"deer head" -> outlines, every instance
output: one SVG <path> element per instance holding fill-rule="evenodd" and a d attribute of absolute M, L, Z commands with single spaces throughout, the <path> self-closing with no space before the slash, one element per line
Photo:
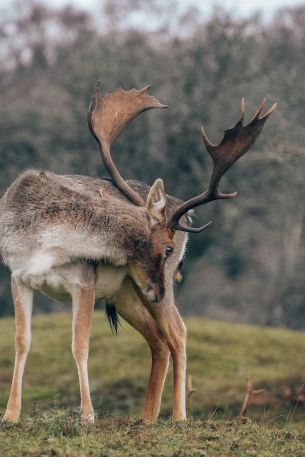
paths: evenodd
<path fill-rule="evenodd" d="M 162 179 L 157 179 L 153 184 L 145 202 L 130 186 L 123 178 L 113 162 L 110 151 L 111 143 L 117 138 L 128 123 L 142 112 L 154 108 L 167 108 L 155 98 L 149 95 L 149 86 L 142 89 L 126 91 L 118 89 L 111 93 L 102 96 L 100 92 L 99 83 L 97 84 L 88 109 L 88 122 L 89 128 L 99 145 L 103 161 L 112 179 L 113 183 L 128 199 L 134 205 L 139 206 L 139 211 L 144 212 L 145 228 L 141 230 L 141 237 L 133 237 L 132 249 L 129 249 L 128 266 L 130 274 L 146 298 L 152 301 L 160 301 L 163 297 L 165 292 L 164 279 L 164 267 L 166 260 L 172 253 L 174 248 L 173 241 L 174 231 L 168 226 L 167 211 L 167 201 Z"/>
<path fill-rule="evenodd" d="M 97 84 L 88 109 L 88 124 L 91 132 L 99 144 L 103 161 L 112 179 L 113 183 L 127 198 L 134 205 L 139 207 L 139 211 L 144 211 L 146 222 L 146 231 L 142 232 L 142 237 L 137 242 L 128 259 L 128 266 L 130 274 L 146 298 L 157 303 L 163 298 L 165 291 L 164 269 L 167 258 L 171 256 L 174 250 L 173 236 L 176 230 L 197 233 L 208 227 L 210 223 L 198 228 L 193 228 L 181 222 L 190 209 L 217 199 L 227 199 L 235 197 L 237 193 L 225 194 L 219 192 L 218 185 L 223 175 L 251 146 L 260 134 L 267 118 L 277 108 L 275 103 L 261 119 L 259 116 L 264 106 L 264 101 L 255 115 L 247 125 L 243 126 L 244 114 L 244 99 L 241 103 L 241 115 L 239 120 L 233 128 L 226 130 L 222 141 L 217 145 L 212 144 L 208 139 L 202 126 L 201 133 L 207 149 L 212 158 L 214 166 L 209 186 L 203 193 L 188 200 L 181 205 L 170 215 L 167 206 L 167 201 L 162 179 L 157 179 L 153 184 L 145 202 L 131 187 L 120 174 L 111 157 L 111 143 L 117 138 L 128 123 L 142 112 L 154 108 L 164 108 L 168 107 L 149 94 L 150 85 L 140 90 L 133 89 L 128 91 L 118 89 L 111 93 L 102 96 L 100 92 L 99 83 Z"/>

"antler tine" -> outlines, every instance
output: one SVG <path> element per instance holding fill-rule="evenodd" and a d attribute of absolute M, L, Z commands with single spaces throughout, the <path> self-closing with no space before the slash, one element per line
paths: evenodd
<path fill-rule="evenodd" d="M 98 102 L 98 98 L 99 99 L 101 94 L 100 93 L 100 82 L 101 81 L 97 80 L 95 86 L 95 95 L 96 103 Z"/>
<path fill-rule="evenodd" d="M 277 103 L 274 103 L 268 111 L 263 115 L 261 119 L 263 120 L 263 119 L 265 120 L 275 111 L 277 107 Z"/>
<path fill-rule="evenodd" d="M 264 98 L 259 106 L 258 110 L 257 111 L 254 116 L 250 119 L 249 124 L 255 120 L 259 118 L 259 116 L 261 113 L 264 107 L 266 102 L 266 98 Z"/>
<path fill-rule="evenodd" d="M 150 92 L 148 91 L 152 88 L 150 87 L 152 86 L 148 85 L 146 86 L 140 90 L 141 93 Z"/>
<path fill-rule="evenodd" d="M 209 221 L 209 222 L 197 228 L 193 227 L 188 227 L 178 222 L 176 226 L 175 225 L 175 230 L 183 231 L 191 233 L 199 233 L 203 231 L 209 227 L 212 223 L 212 221 Z"/>
<path fill-rule="evenodd" d="M 244 120 L 245 104 L 245 98 L 243 97 L 241 98 L 240 107 L 240 121 L 243 122 Z"/>
<path fill-rule="evenodd" d="M 92 134 L 98 142 L 98 139 L 95 134 L 94 131 L 92 123 L 92 114 L 95 100 L 95 96 L 93 95 L 92 95 L 90 100 L 87 112 L 87 118 L 88 126 Z"/>
<path fill-rule="evenodd" d="M 133 203 L 138 206 L 145 206 L 144 200 L 131 188 L 118 171 L 112 159 L 110 150 L 112 142 L 117 138 L 128 123 L 144 111 L 154 108 L 166 108 L 167 106 L 162 104 L 154 97 L 148 94 L 150 86 L 147 86 L 140 90 L 134 89 L 127 91 L 120 88 L 108 94 L 107 92 L 103 97 L 100 92 L 100 84 L 98 80 L 95 86 L 95 92 L 90 101 L 87 114 L 88 125 L 92 134 L 99 144 L 102 157 L 104 164 L 117 188 Z"/>
<path fill-rule="evenodd" d="M 208 137 L 203 126 L 201 126 L 200 131 L 202 137 L 208 151 L 213 150 L 217 145 L 211 142 Z"/>
<path fill-rule="evenodd" d="M 178 207 L 172 215 L 169 221 L 168 226 L 174 230 L 186 231 L 193 233 L 197 233 L 208 227 L 210 223 L 198 228 L 187 227 L 180 223 L 180 219 L 191 209 L 215 200 L 235 198 L 237 192 L 226 194 L 219 192 L 218 187 L 220 180 L 227 170 L 243 155 L 247 152 L 254 143 L 262 131 L 266 120 L 276 108 L 276 102 L 260 119 L 260 115 L 265 105 L 265 98 L 254 116 L 247 125 L 243 126 L 245 103 L 242 97 L 240 107 L 240 117 L 235 126 L 225 131 L 223 138 L 218 145 L 212 143 L 208 138 L 204 128 L 201 126 L 201 135 L 207 149 L 213 160 L 213 171 L 208 188 L 202 193 L 188 200 Z"/>

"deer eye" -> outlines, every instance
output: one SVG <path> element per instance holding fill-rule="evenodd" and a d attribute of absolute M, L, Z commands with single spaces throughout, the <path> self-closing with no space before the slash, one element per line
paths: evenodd
<path fill-rule="evenodd" d="M 166 258 L 172 255 L 173 251 L 173 247 L 171 246 L 166 246 L 165 251 L 165 256 Z"/>

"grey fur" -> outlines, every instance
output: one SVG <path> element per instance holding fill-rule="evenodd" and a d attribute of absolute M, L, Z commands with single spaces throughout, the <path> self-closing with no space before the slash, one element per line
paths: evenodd
<path fill-rule="evenodd" d="M 27 282 L 27 277 L 35 275 L 37 270 L 29 263 L 35 258 L 38 267 L 47 275 L 49 269 L 72 266 L 84 261 L 94 261 L 108 263 L 118 268 L 132 262 L 144 265 L 150 261 L 150 233 L 145 208 L 137 207 L 129 202 L 113 184 L 110 179 L 101 179 L 75 175 L 57 175 L 53 173 L 33 170 L 23 172 L 10 187 L 0 201 L 0 253 L 5 263 L 17 279 Z M 175 236 L 176 245 L 175 254 L 169 261 L 173 271 L 183 256 L 186 235 L 178 232 Z M 145 200 L 150 188 L 146 185 L 136 181 L 128 182 Z M 172 197 L 168 197 L 168 209 L 176 208 L 180 201 Z M 37 284 L 37 288 L 41 291 L 41 284 Z M 28 285 L 33 288 L 33 280 Z"/>

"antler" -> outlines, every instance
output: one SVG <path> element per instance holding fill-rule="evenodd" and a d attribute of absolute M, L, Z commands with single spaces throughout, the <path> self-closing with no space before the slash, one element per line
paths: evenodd
<path fill-rule="evenodd" d="M 120 134 L 125 126 L 134 118 L 144 111 L 154 108 L 166 108 L 167 106 L 162 104 L 155 98 L 149 95 L 150 86 L 147 86 L 140 90 L 133 89 L 128 91 L 122 89 L 118 89 L 108 94 L 107 92 L 103 97 L 100 92 L 100 85 L 98 80 L 95 87 L 95 95 L 92 96 L 87 115 L 89 129 L 99 144 L 103 161 L 116 187 L 133 203 L 138 206 L 143 206 L 144 202 L 140 196 L 131 188 L 118 171 L 112 159 L 110 151 L 111 144 Z"/>
<path fill-rule="evenodd" d="M 226 130 L 222 140 L 218 145 L 213 144 L 208 138 L 203 127 L 201 129 L 201 134 L 206 147 L 213 160 L 213 170 L 209 186 L 203 193 L 190 199 L 177 208 L 172 215 L 168 225 L 171 229 L 196 233 L 202 231 L 210 225 L 211 221 L 203 226 L 198 228 L 187 227 L 180 223 L 180 218 L 191 209 L 214 200 L 234 198 L 238 193 L 224 194 L 218 191 L 218 185 L 225 172 L 243 155 L 247 152 L 258 137 L 262 131 L 266 120 L 276 108 L 276 103 L 260 118 L 261 113 L 265 104 L 265 98 L 256 113 L 247 125 L 243 126 L 245 102 L 243 97 L 240 106 L 241 113 L 240 118 L 234 127 Z"/>

